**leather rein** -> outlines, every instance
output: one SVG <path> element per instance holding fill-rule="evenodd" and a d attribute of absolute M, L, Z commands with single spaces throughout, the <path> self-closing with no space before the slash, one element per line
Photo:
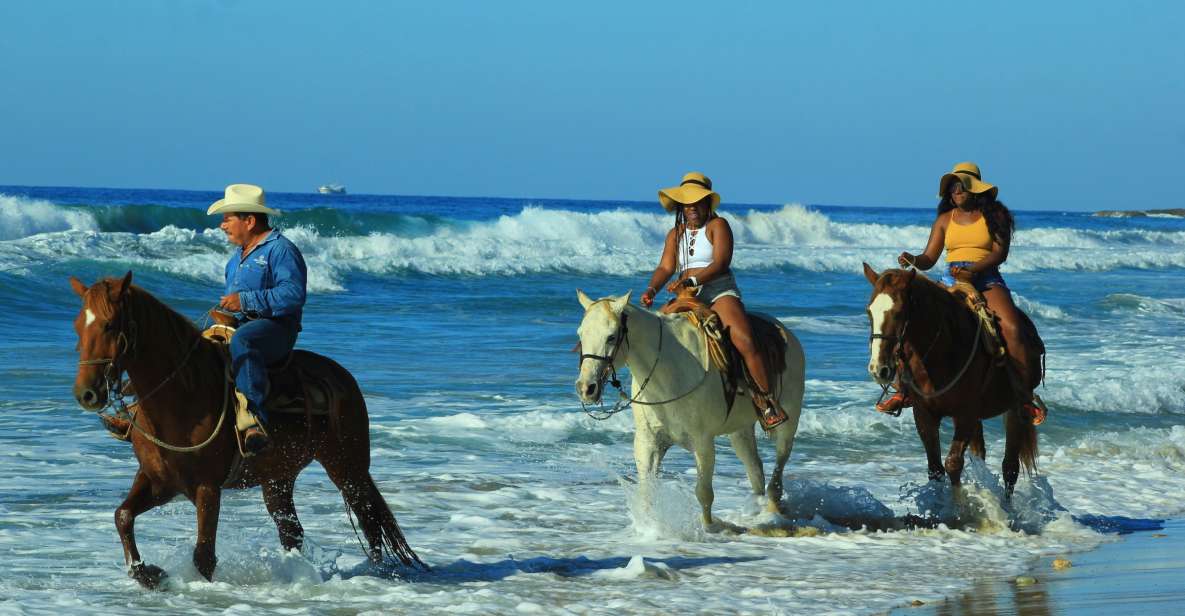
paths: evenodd
<path fill-rule="evenodd" d="M 223 404 L 218 422 L 207 439 L 201 443 L 191 446 L 177 446 L 161 441 L 136 422 L 136 415 L 144 402 L 174 379 L 186 365 L 203 338 L 199 333 L 175 369 L 148 392 L 129 404 L 124 401 L 124 375 L 126 368 L 123 364 L 125 356 L 134 358 L 136 353 L 138 328 L 135 320 L 130 317 L 125 309 L 121 311 L 120 325 L 117 331 L 115 352 L 111 358 L 96 358 L 78 361 L 78 366 L 89 366 L 100 365 L 106 366 L 103 370 L 104 387 L 107 391 L 107 404 L 93 412 L 101 415 L 105 411 L 115 406 L 117 415 L 122 412 L 128 414 L 129 432 L 134 429 L 158 446 L 167 450 L 181 453 L 196 452 L 211 443 L 220 431 L 226 417 L 230 398 L 229 389 L 225 388 Z"/>
<path fill-rule="evenodd" d="M 657 369 L 663 345 L 663 326 L 659 325 L 659 340 L 655 358 L 648 375 L 644 378 L 636 396 L 628 396 L 616 372 L 614 362 L 623 344 L 628 347 L 628 315 L 622 310 L 619 320 L 615 342 L 612 350 L 608 356 L 582 353 L 578 359 L 581 366 L 586 359 L 592 359 L 604 362 L 597 380 L 599 390 L 603 393 L 606 380 L 619 392 L 620 399 L 609 409 L 604 409 L 603 402 L 600 409 L 591 409 L 581 400 L 581 406 L 585 413 L 597 420 L 605 420 L 621 412 L 632 404 L 655 406 L 671 403 L 686 397 L 702 386 L 711 370 L 710 365 L 699 382 L 687 392 L 666 400 L 654 402 L 641 400 L 640 396 L 646 388 Z"/>
<path fill-rule="evenodd" d="M 894 345 L 893 351 L 894 363 L 901 366 L 901 382 L 921 398 L 927 400 L 938 397 L 950 391 L 959 383 L 971 365 L 978 351 L 983 328 L 983 320 L 976 316 L 977 327 L 973 344 L 965 362 L 952 380 L 945 386 L 931 393 L 924 392 L 917 384 L 908 368 L 902 343 L 911 320 L 906 318 L 896 334 L 870 333 L 869 342 L 876 340 L 892 341 Z M 926 350 L 919 358 L 924 368 L 926 359 L 942 333 L 942 329 L 938 329 Z M 882 393 L 877 401 L 878 405 L 889 392 L 891 382 L 882 386 Z M 907 307 L 912 307 L 912 291 L 906 303 Z M 899 416 L 901 412 L 900 407 L 889 414 Z"/>

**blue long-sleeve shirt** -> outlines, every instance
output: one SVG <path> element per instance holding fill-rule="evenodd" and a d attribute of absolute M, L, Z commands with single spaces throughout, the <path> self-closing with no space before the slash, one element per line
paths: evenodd
<path fill-rule="evenodd" d="M 303 257 L 298 248 L 276 228 L 244 258 L 240 249 L 236 248 L 226 266 L 226 294 L 238 292 L 242 309 L 236 316 L 240 320 L 263 317 L 279 321 L 300 332 L 303 309 L 306 300 L 307 270 Z"/>

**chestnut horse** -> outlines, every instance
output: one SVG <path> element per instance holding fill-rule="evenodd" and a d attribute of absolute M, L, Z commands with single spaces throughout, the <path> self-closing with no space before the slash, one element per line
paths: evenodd
<path fill-rule="evenodd" d="M 115 521 L 130 576 L 146 587 L 155 588 L 166 574 L 159 567 L 144 564 L 134 540 L 135 517 L 182 494 L 196 506 L 198 535 L 192 561 L 203 576 L 211 580 L 216 564 L 215 543 L 222 487 L 230 480 L 235 489 L 261 485 L 265 504 L 276 525 L 284 549 L 300 549 L 304 535 L 293 504 L 293 486 L 298 473 L 315 458 L 322 465 L 357 518 L 369 545 L 368 558 L 380 564 L 386 551 L 406 565 L 426 567 L 408 545 L 394 517 L 370 475 L 369 431 L 366 404 L 354 378 L 344 368 L 328 359 L 317 356 L 330 367 L 341 393 L 340 402 L 330 416 L 277 415 L 268 423 L 273 447 L 248 459 L 239 479 L 229 477 L 238 451 L 234 423 L 233 388 L 221 349 L 202 336 L 189 320 L 131 282 L 132 272 L 121 279 L 107 278 L 88 287 L 72 276 L 69 283 L 84 302 L 74 324 L 78 337 L 79 366 L 73 390 L 78 403 L 86 410 L 100 411 L 119 395 L 124 370 L 139 395 L 130 441 L 140 465 L 127 496 L 115 512 Z"/>
<path fill-rule="evenodd" d="M 878 274 L 865 262 L 864 274 L 874 288 L 867 308 L 871 324 L 869 372 L 879 385 L 887 386 L 895 378 L 899 365 L 903 368 L 902 386 L 911 388 L 915 403 L 913 409 L 917 432 L 925 448 L 930 480 L 948 476 L 957 495 L 967 447 L 982 459 L 985 455 L 981 421 L 1004 413 L 1006 441 L 1002 467 L 1006 494 L 1011 497 L 1022 463 L 1027 474 L 1033 471 L 1037 454 L 1037 432 L 1029 419 L 1021 413 L 1022 401 L 1014 390 L 1009 367 L 993 360 L 982 343 L 979 319 L 958 296 L 913 270 L 890 269 Z M 955 432 L 944 464 L 939 458 L 939 426 L 943 417 L 952 417 Z M 1029 366 L 1040 366 L 1040 357 L 1030 360 Z"/>

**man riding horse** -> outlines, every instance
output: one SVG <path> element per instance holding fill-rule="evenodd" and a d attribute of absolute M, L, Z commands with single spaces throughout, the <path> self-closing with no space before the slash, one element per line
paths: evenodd
<path fill-rule="evenodd" d="M 292 351 L 299 333 L 306 296 L 307 269 L 301 252 L 292 242 L 269 224 L 269 216 L 279 215 L 278 211 L 267 207 L 263 188 L 248 184 L 233 184 L 226 187 L 224 198 L 212 203 L 207 215 L 222 215 L 220 227 L 230 242 L 240 248 L 231 254 L 225 269 L 225 294 L 220 298 L 219 307 L 233 315 L 236 330 L 230 343 L 231 367 L 236 387 L 244 396 L 256 423 L 243 431 L 243 445 L 248 452 L 257 453 L 269 445 L 266 429 L 267 414 L 264 402 L 269 391 L 268 366 L 282 362 Z"/>

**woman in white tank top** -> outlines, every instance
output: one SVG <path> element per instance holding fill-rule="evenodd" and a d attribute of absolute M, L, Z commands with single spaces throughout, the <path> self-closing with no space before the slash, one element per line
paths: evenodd
<path fill-rule="evenodd" d="M 710 305 L 720 318 L 721 325 L 729 330 L 732 343 L 744 359 L 750 374 L 760 390 L 754 398 L 762 428 L 769 431 L 786 420 L 786 416 L 769 394 L 769 380 L 760 354 L 753 344 L 750 327 L 736 282 L 730 269 L 733 250 L 733 236 L 727 221 L 715 213 L 721 197 L 712 190 L 711 180 L 702 174 L 694 172 L 684 175 L 680 186 L 659 190 L 659 201 L 666 210 L 675 212 L 675 224 L 667 235 L 662 256 L 640 301 L 645 307 L 652 306 L 658 289 L 675 275 L 675 280 L 667 286 L 672 293 L 681 286 L 700 287 L 699 298 Z"/>

